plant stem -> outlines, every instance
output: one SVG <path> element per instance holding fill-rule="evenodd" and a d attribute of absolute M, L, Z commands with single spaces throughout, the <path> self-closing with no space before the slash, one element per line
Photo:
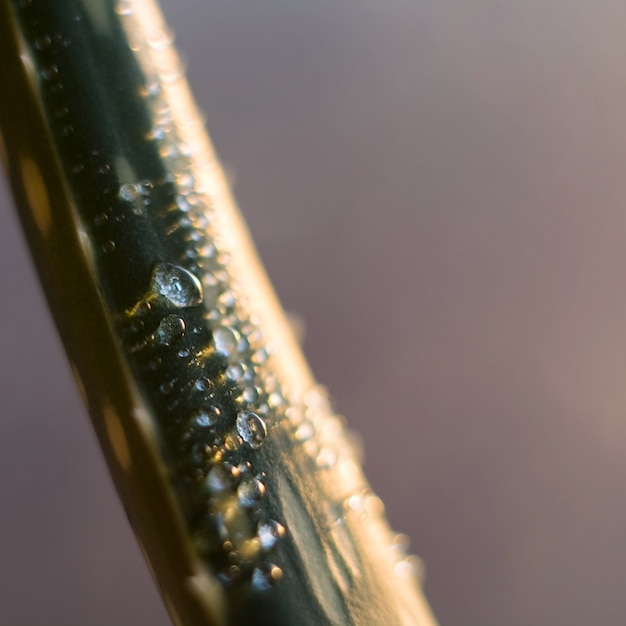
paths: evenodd
<path fill-rule="evenodd" d="M 0 17 L 2 150 L 17 204 L 46 295 L 124 506 L 174 622 L 186 626 L 225 624 L 292 625 L 434 625 L 434 620 L 410 572 L 411 564 L 384 520 L 381 502 L 370 490 L 344 429 L 312 377 L 259 262 L 190 95 L 179 60 L 156 5 L 149 0 L 113 2 L 81 0 L 1 0 Z"/>

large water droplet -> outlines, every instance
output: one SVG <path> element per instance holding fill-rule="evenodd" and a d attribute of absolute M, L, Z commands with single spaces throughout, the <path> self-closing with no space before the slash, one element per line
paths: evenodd
<path fill-rule="evenodd" d="M 154 265 L 151 277 L 151 289 L 156 293 L 166 298 L 174 307 L 181 308 L 195 306 L 199 305 L 203 301 L 202 287 L 200 282 L 196 276 L 187 270 L 179 266 L 169 263 L 159 262 Z"/>
<path fill-rule="evenodd" d="M 236 424 L 238 433 L 242 438 L 252 449 L 259 449 L 263 444 L 267 434 L 267 428 L 265 423 L 255 412 L 242 412 L 237 417 Z"/>
<path fill-rule="evenodd" d="M 217 326 L 213 332 L 213 340 L 216 352 L 221 356 L 228 358 L 232 356 L 236 351 L 239 340 L 239 333 L 233 329 L 225 326 Z"/>
<path fill-rule="evenodd" d="M 155 340 L 164 346 L 169 347 L 184 336 L 185 328 L 185 323 L 181 318 L 175 315 L 166 315 L 161 321 L 154 334 Z"/>
<path fill-rule="evenodd" d="M 257 530 L 257 534 L 262 548 L 265 551 L 270 551 L 285 534 L 285 528 L 278 522 L 274 520 L 270 520 L 259 523 Z"/>

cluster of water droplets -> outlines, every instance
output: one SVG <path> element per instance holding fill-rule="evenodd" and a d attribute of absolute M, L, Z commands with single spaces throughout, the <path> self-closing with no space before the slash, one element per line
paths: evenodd
<path fill-rule="evenodd" d="M 222 283 L 213 293 L 214 299 L 208 301 L 201 281 L 195 273 L 176 263 L 158 261 L 153 265 L 147 281 L 148 288 L 139 301 L 127 312 L 128 344 L 135 359 L 152 377 L 167 413 L 164 425 L 178 459 L 176 478 L 191 505 L 196 521 L 192 531 L 198 551 L 209 560 L 221 563 L 220 575 L 224 581 L 248 580 L 254 589 L 265 589 L 281 579 L 282 569 L 267 559 L 285 533 L 284 526 L 264 513 L 263 503 L 268 491 L 266 476 L 256 457 L 269 435 L 272 416 L 269 406 L 268 393 L 260 384 L 262 360 L 258 359 L 261 337 L 238 308 L 238 301 Z M 225 314 L 214 321 L 216 310 Z M 229 292 L 228 298 L 220 298 L 220 294 Z"/>
<path fill-rule="evenodd" d="M 358 465 L 359 450 L 345 437 L 343 421 L 333 414 L 324 391 L 316 388 L 301 398 L 287 398 L 268 363 L 270 351 L 243 292 L 231 277 L 228 253 L 222 249 L 210 195 L 194 178 L 194 152 L 181 135 L 165 91 L 183 75 L 181 63 L 171 49 L 172 35 L 165 33 L 151 40 L 131 42 L 132 50 L 148 49 L 156 69 L 137 92 L 152 113 L 152 124 L 144 138 L 158 153 L 168 172 L 158 179 L 132 179 L 103 158 L 97 146 L 87 154 L 77 154 L 71 169 L 73 176 L 96 175 L 105 183 L 100 186 L 109 199 L 108 207 L 93 216 L 89 227 L 101 253 L 110 259 L 127 244 L 117 236 L 122 225 L 151 218 L 177 253 L 173 258 L 154 258 L 144 277 L 145 289 L 126 313 L 121 324 L 131 362 L 144 371 L 162 415 L 160 426 L 170 448 L 167 455 L 173 460 L 170 471 L 199 554 L 216 564 L 225 583 L 245 581 L 258 591 L 268 589 L 283 577 L 282 565 L 275 563 L 278 548 L 286 533 L 285 525 L 267 515 L 265 503 L 271 496 L 271 473 L 263 457 L 263 449 L 277 427 L 285 424 L 293 442 L 306 454 L 319 476 L 355 486 L 349 496 L 338 503 L 328 527 L 340 536 L 344 519 L 356 516 L 368 520 L 382 518 L 382 503 L 364 484 Z M 62 73 L 55 54 L 71 42 L 57 34 L 44 34 L 34 43 L 40 57 L 39 79 L 58 104 L 55 115 L 66 142 L 77 133 L 72 118 L 72 103 L 63 99 Z M 389 538 L 393 571 L 401 578 L 419 572 L 419 561 L 406 555 L 406 543 L 402 535 Z M 133 2 L 122 0 L 115 8 L 121 19 L 133 19 Z M 200 119 L 191 119 L 188 125 L 201 125 Z"/>

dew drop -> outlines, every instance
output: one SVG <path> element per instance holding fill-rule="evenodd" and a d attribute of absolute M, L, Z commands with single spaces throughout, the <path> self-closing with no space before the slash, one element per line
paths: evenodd
<path fill-rule="evenodd" d="M 105 254 L 110 254 L 114 252 L 116 248 L 116 245 L 114 241 L 110 240 L 108 240 L 102 245 L 102 249 Z"/>
<path fill-rule="evenodd" d="M 298 427 L 295 433 L 295 437 L 297 441 L 303 442 L 311 440 L 315 436 L 316 432 L 313 423 L 308 420 L 304 420 Z"/>
<path fill-rule="evenodd" d="M 193 410 L 190 416 L 191 421 L 190 425 L 201 429 L 210 428 L 217 424 L 221 416 L 221 410 L 217 407 L 208 407 L 206 408 L 203 407 Z"/>
<path fill-rule="evenodd" d="M 201 392 L 207 391 L 211 386 L 211 382 L 208 378 L 204 377 L 200 377 L 194 381 L 194 388 Z"/>
<path fill-rule="evenodd" d="M 161 366 L 162 362 L 161 358 L 159 357 L 153 359 L 148 362 L 148 368 L 153 371 L 155 371 Z"/>
<path fill-rule="evenodd" d="M 257 530 L 257 535 L 259 539 L 261 547 L 264 551 L 270 551 L 285 534 L 285 528 L 278 522 L 274 520 L 270 520 L 259 523 Z"/>
<path fill-rule="evenodd" d="M 42 77 L 46 80 L 51 80 L 57 77 L 59 73 L 59 68 L 55 65 L 51 65 L 46 67 L 41 70 Z"/>
<path fill-rule="evenodd" d="M 129 202 L 133 202 L 137 197 L 139 193 L 136 185 L 129 183 L 125 183 L 120 186 L 119 190 L 118 195 L 120 199 Z"/>
<path fill-rule="evenodd" d="M 236 425 L 238 433 L 247 444 L 253 449 L 259 449 L 264 443 L 267 433 L 267 428 L 265 422 L 255 412 L 242 412 L 237 416 Z"/>
<path fill-rule="evenodd" d="M 154 265 L 151 277 L 151 290 L 167 299 L 174 307 L 181 308 L 195 306 L 199 305 L 203 299 L 202 288 L 201 284 L 196 276 L 187 270 L 179 266 L 169 263 L 159 262 Z"/>
<path fill-rule="evenodd" d="M 254 589 L 258 591 L 266 591 L 276 584 L 283 577 L 283 572 L 281 568 L 274 564 L 271 563 L 254 569 L 251 579 L 251 584 Z"/>
<path fill-rule="evenodd" d="M 96 227 L 100 227 L 104 225 L 108 220 L 108 216 L 105 212 L 98 214 L 94 219 L 94 223 Z"/>
<path fill-rule="evenodd" d="M 151 180 L 145 180 L 140 183 L 139 182 L 138 189 L 139 193 L 143 196 L 145 196 L 149 195 L 152 190 L 154 186 Z"/>
<path fill-rule="evenodd" d="M 237 494 L 240 504 L 245 508 L 254 508 L 260 501 L 264 495 L 266 490 L 262 481 L 255 477 L 256 478 L 246 478 L 242 480 L 237 489 Z"/>
<path fill-rule="evenodd" d="M 166 395 L 172 392 L 174 388 L 174 383 L 171 379 L 161 384 L 159 388 L 160 392 Z"/>
<path fill-rule="evenodd" d="M 226 377 L 233 381 L 242 381 L 245 371 L 245 367 L 242 363 L 237 363 L 229 366 L 226 370 Z"/>
<path fill-rule="evenodd" d="M 115 12 L 120 15 L 133 15 L 133 4 L 131 0 L 121 0 L 115 8 Z"/>
<path fill-rule="evenodd" d="M 50 36 L 46 35 L 43 36 L 38 38 L 37 38 L 35 42 L 35 45 L 38 50 L 42 51 L 46 49 L 51 45 L 52 41 Z"/>
<path fill-rule="evenodd" d="M 140 332 L 144 329 L 145 325 L 144 321 L 139 319 L 134 319 L 131 323 L 130 327 L 132 331 L 136 333 Z"/>
<path fill-rule="evenodd" d="M 235 353 L 239 339 L 239 333 L 233 329 L 225 326 L 217 326 L 213 332 L 213 342 L 217 353 L 221 356 L 227 358 L 231 356 Z"/>
<path fill-rule="evenodd" d="M 185 330 L 185 322 L 179 317 L 175 315 L 166 315 L 161 321 L 154 334 L 155 341 L 164 346 L 169 347 L 174 343 L 183 337 Z"/>
<path fill-rule="evenodd" d="M 256 387 L 246 387 L 243 392 L 243 397 L 246 402 L 251 403 L 257 400 L 259 395 Z"/>
<path fill-rule="evenodd" d="M 192 446 L 190 453 L 190 459 L 192 464 L 197 467 L 202 467 L 206 463 L 207 457 L 208 446 L 202 442 L 198 442 Z"/>
<path fill-rule="evenodd" d="M 230 487 L 230 478 L 226 470 L 222 466 L 218 465 L 212 468 L 209 472 L 206 479 L 206 484 L 210 491 L 219 493 L 224 491 Z"/>

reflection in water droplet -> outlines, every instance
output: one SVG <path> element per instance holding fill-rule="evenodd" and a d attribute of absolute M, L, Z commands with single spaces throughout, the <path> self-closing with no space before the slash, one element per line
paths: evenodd
<path fill-rule="evenodd" d="M 225 326 L 217 326 L 213 332 L 213 340 L 216 352 L 221 356 L 227 358 L 231 356 L 235 353 L 239 339 L 239 333 L 233 329 Z"/>
<path fill-rule="evenodd" d="M 265 485 L 257 478 L 244 478 L 237 489 L 237 494 L 241 505 L 245 508 L 252 508 L 257 505 L 265 493 Z"/>
<path fill-rule="evenodd" d="M 255 412 L 242 412 L 237 417 L 236 424 L 238 433 L 247 444 L 253 449 L 259 449 L 263 444 L 267 434 L 267 428 L 265 423 Z"/>
<path fill-rule="evenodd" d="M 257 533 L 261 546 L 264 551 L 270 551 L 276 544 L 285 534 L 285 529 L 281 524 L 274 520 L 267 520 L 269 521 L 261 522 L 258 526 Z"/>
<path fill-rule="evenodd" d="M 154 265 L 151 278 L 151 289 L 156 293 L 164 297 L 173 305 L 178 308 L 190 307 L 199 305 L 203 299 L 201 284 L 195 275 L 181 267 L 170 263 L 159 262 Z"/>
<path fill-rule="evenodd" d="M 159 343 L 169 348 L 174 343 L 183 337 L 185 330 L 185 324 L 182 318 L 175 315 L 166 315 L 161 321 L 154 334 L 155 340 Z"/>

